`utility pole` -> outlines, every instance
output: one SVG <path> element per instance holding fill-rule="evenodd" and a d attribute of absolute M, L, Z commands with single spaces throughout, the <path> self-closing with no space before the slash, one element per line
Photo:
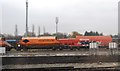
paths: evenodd
<path fill-rule="evenodd" d="M 58 22 L 59 20 L 57 16 L 55 20 L 56 26 L 56 37 L 58 37 Z"/>
<path fill-rule="evenodd" d="M 28 0 L 26 0 L 26 38 L 28 35 Z"/>
<path fill-rule="evenodd" d="M 18 36 L 18 32 L 17 23 L 15 26 L 15 36 Z"/>

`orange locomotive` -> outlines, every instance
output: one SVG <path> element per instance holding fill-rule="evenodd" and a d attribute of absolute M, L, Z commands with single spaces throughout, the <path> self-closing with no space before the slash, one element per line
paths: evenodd
<path fill-rule="evenodd" d="M 59 47 L 60 47 L 60 41 L 59 43 L 56 39 L 56 37 L 50 36 L 48 37 L 24 37 L 20 40 L 18 44 L 18 48 L 23 49 L 21 48 L 26 49 L 33 49 L 31 48 L 36 49 L 55 49 Z"/>

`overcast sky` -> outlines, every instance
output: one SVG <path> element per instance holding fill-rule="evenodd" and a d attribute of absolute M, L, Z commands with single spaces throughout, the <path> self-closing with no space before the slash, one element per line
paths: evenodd
<path fill-rule="evenodd" d="M 30 32 L 32 28 L 32 24 L 36 25 L 35 26 L 35 32 L 38 33 L 38 26 L 42 27 L 41 28 L 41 33 L 43 33 L 43 26 L 45 26 L 46 30 L 46 32 L 55 33 L 55 17 L 59 17 L 59 27 L 58 31 L 61 32 L 65 33 L 69 33 L 73 31 L 78 31 L 79 33 L 83 33 L 86 31 L 96 31 L 101 32 L 107 35 L 112 34 L 117 34 L 118 30 L 118 1 L 120 0 L 28 0 L 29 2 L 29 30 Z M 19 25 L 18 26 L 18 30 L 19 34 L 21 34 L 25 33 L 25 11 L 26 5 L 25 1 L 27 0 L 2 0 L 2 2 L 0 2 L 0 6 L 2 4 L 0 7 L 0 27 L 2 23 L 2 29 L 0 29 L 1 32 L 2 30 L 2 33 L 14 34 L 15 30 L 15 24 Z"/>

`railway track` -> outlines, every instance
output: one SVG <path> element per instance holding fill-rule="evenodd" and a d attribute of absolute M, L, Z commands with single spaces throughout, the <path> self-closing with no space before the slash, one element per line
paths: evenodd
<path fill-rule="evenodd" d="M 71 67 L 58 67 L 48 68 L 50 67 L 46 68 L 36 68 L 22 69 L 4 69 L 0 71 L 120 71 L 120 68 L 118 67 L 102 67 L 88 68 L 76 68 L 69 66 Z"/>
<path fill-rule="evenodd" d="M 34 55 L 32 56 L 37 55 L 35 56 L 40 55 L 113 55 L 111 54 L 115 55 L 119 55 L 120 54 L 119 50 L 114 50 L 112 51 L 108 49 L 104 49 L 92 50 L 87 49 L 86 51 L 86 49 L 76 50 L 54 50 L 56 51 L 51 50 L 39 49 L 30 49 L 32 50 L 24 51 L 14 51 L 16 50 L 12 51 L 7 51 L 7 52 L 4 56 L 14 55 L 12 56 L 16 55 L 14 56 L 18 55 L 19 56 L 26 55 L 27 56 Z"/>

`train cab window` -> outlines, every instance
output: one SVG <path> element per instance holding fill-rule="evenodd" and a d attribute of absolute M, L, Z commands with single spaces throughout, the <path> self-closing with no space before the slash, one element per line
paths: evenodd
<path fill-rule="evenodd" d="M 93 41 L 94 44 L 96 41 Z"/>
<path fill-rule="evenodd" d="M 84 41 L 79 42 L 82 44 L 84 44 Z"/>
<path fill-rule="evenodd" d="M 89 41 L 86 41 L 85 44 L 89 44 Z"/>

